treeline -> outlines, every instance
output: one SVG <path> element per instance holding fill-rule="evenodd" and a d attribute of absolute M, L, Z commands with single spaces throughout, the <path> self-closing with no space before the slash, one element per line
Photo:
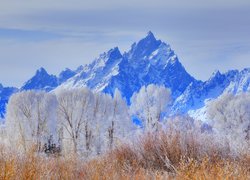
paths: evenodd
<path fill-rule="evenodd" d="M 168 129 L 172 123 L 177 131 L 190 131 L 187 129 L 191 127 L 196 131 L 202 132 L 198 136 L 205 133 L 212 134 L 213 138 L 220 139 L 222 145 L 228 144 L 230 151 L 234 154 L 245 151 L 250 147 L 250 97 L 249 93 L 244 93 L 237 95 L 226 94 L 212 101 L 208 104 L 207 113 L 210 120 L 205 123 L 191 118 L 186 115 L 177 117 L 168 118 L 168 113 L 170 109 L 171 99 L 171 92 L 163 86 L 150 85 L 146 87 L 144 85 L 140 90 L 131 97 L 131 104 L 128 106 L 117 89 L 113 96 L 102 93 L 95 93 L 86 88 L 62 90 L 50 93 L 34 91 L 26 91 L 14 94 L 10 99 L 8 104 L 5 128 L 7 144 L 16 150 L 28 152 L 32 147 L 38 152 L 66 154 L 75 153 L 88 157 L 95 156 L 112 149 L 125 142 L 131 142 L 136 138 L 138 134 L 149 133 L 157 134 Z M 189 122 L 187 127 L 186 122 Z"/>
<path fill-rule="evenodd" d="M 81 89 L 63 90 L 57 93 L 51 93 L 32 91 L 27 91 L 18 93 L 12 96 L 7 107 L 6 126 L 7 139 L 8 139 L 11 145 L 22 151 L 28 151 L 31 147 L 35 146 L 37 151 L 40 152 L 47 150 L 48 151 L 50 146 L 53 151 L 55 147 L 64 153 L 81 153 L 88 154 L 92 152 L 99 154 L 105 149 L 113 147 L 116 142 L 125 137 L 125 136 L 134 126 L 130 120 L 128 112 L 128 107 L 118 91 L 116 91 L 113 98 L 108 95 L 100 93 L 94 93 L 85 87 Z"/>
<path fill-rule="evenodd" d="M 8 103 L 6 121 L 6 129 L 7 139 L 11 146 L 20 151 L 26 151 L 35 146 L 36 152 L 58 152 L 66 154 L 71 153 L 76 153 L 88 156 L 102 153 L 113 148 L 135 131 L 136 127 L 131 118 L 136 116 L 140 120 L 140 124 L 146 129 L 159 127 L 157 123 L 161 121 L 161 115 L 166 107 L 167 101 L 169 101 L 170 93 L 166 88 L 152 85 L 141 89 L 140 93 L 135 93 L 132 99 L 131 111 L 117 89 L 112 98 L 109 94 L 99 93 L 95 93 L 87 88 L 64 90 L 55 93 L 53 92 L 48 93 L 37 91 L 24 91 L 13 95 Z"/>

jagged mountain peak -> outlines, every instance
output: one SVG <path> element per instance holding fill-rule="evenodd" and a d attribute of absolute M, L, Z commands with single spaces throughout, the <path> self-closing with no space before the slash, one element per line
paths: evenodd
<path fill-rule="evenodd" d="M 177 98 L 175 102 L 173 107 L 174 111 L 178 112 L 179 113 L 184 113 L 189 112 L 187 111 L 193 112 L 205 106 L 205 102 L 207 102 L 218 97 L 224 93 L 228 93 L 237 94 L 244 92 L 250 92 L 250 68 L 246 68 L 240 71 L 238 70 L 230 70 L 225 73 L 220 73 L 219 71 L 215 71 L 213 74 L 207 81 L 203 82 L 193 83 L 188 86 L 181 96 Z"/>
<path fill-rule="evenodd" d="M 91 63 L 82 67 L 82 69 L 77 76 L 82 77 L 80 78 L 86 77 L 86 73 L 88 73 L 90 71 L 99 71 L 108 66 L 112 66 L 112 65 L 117 63 L 121 61 L 122 57 L 123 57 L 118 47 L 115 47 L 111 49 L 110 50 L 99 55 L 99 57 L 97 58 Z"/>
<path fill-rule="evenodd" d="M 92 89 L 98 91 L 100 91 L 105 88 L 105 87 L 109 82 L 112 77 L 119 73 L 119 63 L 123 60 L 123 56 L 120 51 L 118 47 L 115 47 L 101 54 L 100 54 L 98 58 L 94 59 L 95 60 L 91 63 L 87 65 L 81 67 L 81 71 L 75 71 L 76 75 L 69 79 L 58 88 L 76 87 L 80 87 L 87 86 Z"/>
<path fill-rule="evenodd" d="M 225 91 L 228 92 L 235 94 L 238 94 L 244 92 L 250 92 L 250 68 L 246 68 L 240 71 L 232 71 L 230 74 L 232 76 L 227 76 L 230 81 L 230 83 L 228 87 L 227 87 Z M 227 73 L 228 75 L 229 73 L 229 72 Z"/>
<path fill-rule="evenodd" d="M 95 91 L 101 91 L 113 95 L 115 89 L 118 88 L 126 98 L 128 102 L 133 93 L 139 90 L 142 86 L 154 83 L 155 84 L 165 85 L 166 87 L 170 88 L 175 97 L 182 93 L 189 84 L 196 80 L 187 73 L 185 69 L 179 61 L 177 56 L 168 44 L 156 39 L 152 32 L 149 32 L 146 36 L 137 43 L 133 44 L 130 50 L 122 55 L 117 47 L 113 48 L 107 52 L 103 53 L 90 64 L 85 66 L 82 71 L 61 85 L 58 89 L 62 88 L 87 86 Z"/>
<path fill-rule="evenodd" d="M 65 68 L 59 75 L 58 79 L 58 83 L 60 84 L 64 82 L 75 75 L 76 75 L 77 71 L 78 70 L 74 71 L 68 68 Z"/>
<path fill-rule="evenodd" d="M 150 55 L 153 51 L 154 51 L 161 45 L 162 41 L 156 39 L 152 32 L 150 31 L 149 31 L 146 37 L 145 37 L 137 42 L 138 43 L 133 43 L 132 47 L 131 45 L 131 49 L 128 53 L 129 60 L 130 59 L 131 59 L 135 60 L 139 58 L 144 58 L 142 57 Z"/>
<path fill-rule="evenodd" d="M 112 58 L 115 57 L 113 58 L 117 57 L 122 56 L 120 51 L 118 47 L 113 47 L 115 48 L 112 48 L 105 52 L 101 53 L 97 59 L 100 58 Z"/>
<path fill-rule="evenodd" d="M 111 49 L 107 52 L 107 57 L 110 58 L 114 59 L 117 58 L 121 58 L 122 56 L 122 55 L 118 47 L 115 47 Z"/>
<path fill-rule="evenodd" d="M 99 64 L 100 66 L 104 66 L 108 64 L 111 64 L 118 60 L 122 58 L 122 55 L 118 47 L 115 47 L 113 48 L 108 51 L 103 53 L 96 59 L 96 63 L 93 64 Z"/>
<path fill-rule="evenodd" d="M 59 77 L 63 75 L 64 73 L 73 72 L 75 72 L 69 68 L 65 68 L 64 70 L 60 72 Z"/>
<path fill-rule="evenodd" d="M 210 79 L 216 77 L 221 76 L 221 72 L 219 70 L 215 70 L 212 74 L 210 78 Z"/>
<path fill-rule="evenodd" d="M 40 67 L 36 72 L 36 74 L 46 74 L 47 75 L 48 74 L 46 70 L 44 69 L 46 68 Z"/>
<path fill-rule="evenodd" d="M 218 70 L 215 70 L 210 77 L 206 82 L 206 84 L 208 84 L 221 83 L 223 80 L 224 82 L 225 76 L 226 78 L 225 74 L 220 74 L 222 73 Z"/>
<path fill-rule="evenodd" d="M 93 63 L 90 64 L 90 66 L 96 66 L 94 65 L 99 64 L 101 63 L 103 65 L 109 61 L 116 60 L 122 58 L 122 55 L 118 47 L 115 47 L 111 49 L 110 50 L 99 55 L 99 57 L 94 60 Z"/>
<path fill-rule="evenodd" d="M 24 83 L 24 84 L 21 88 L 21 90 L 27 90 L 36 89 L 49 91 L 58 86 L 58 81 L 56 76 L 54 75 L 49 75 L 45 69 L 41 67 L 41 68 L 38 69 L 35 74 L 31 79 Z"/>
<path fill-rule="evenodd" d="M 73 71 L 69 68 L 65 68 L 62 72 L 67 71 Z"/>
<path fill-rule="evenodd" d="M 151 31 L 149 31 L 146 36 L 146 38 L 145 36 L 142 40 L 147 41 L 150 42 L 148 41 L 152 42 L 156 42 L 157 41 L 154 35 Z"/>
<path fill-rule="evenodd" d="M 148 37 L 150 37 L 155 38 L 154 33 L 153 35 L 152 31 L 148 31 L 147 36 Z"/>

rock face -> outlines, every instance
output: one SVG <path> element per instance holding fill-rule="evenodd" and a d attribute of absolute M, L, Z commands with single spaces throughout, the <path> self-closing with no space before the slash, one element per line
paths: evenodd
<path fill-rule="evenodd" d="M 143 86 L 154 84 L 163 85 L 171 90 L 173 98 L 172 114 L 181 113 L 193 112 L 204 107 L 206 101 L 216 98 L 222 94 L 228 92 L 236 94 L 248 91 L 250 91 L 250 67 L 240 71 L 236 70 L 232 70 L 222 74 L 218 71 L 214 72 L 210 79 L 204 82 L 194 79 L 185 69 L 179 61 L 178 57 L 168 44 L 156 39 L 152 32 L 148 32 L 147 36 L 132 45 L 130 50 L 122 54 L 118 48 L 118 46 L 102 54 L 90 64 L 79 67 L 75 70 L 66 69 L 61 72 L 58 77 L 54 75 L 49 75 L 43 67 L 37 70 L 36 74 L 21 87 L 20 90 L 34 90 L 57 91 L 63 88 L 88 87 L 94 91 L 99 92 L 104 92 L 113 95 L 116 88 L 119 89 L 129 104 L 131 96 Z M 5 106 L 11 93 L 17 92 L 17 88 L 4 88 L 0 86 L 0 113 L 3 117 L 5 110 Z"/>
<path fill-rule="evenodd" d="M 142 86 L 150 84 L 156 84 L 163 85 L 170 88 L 175 98 L 182 94 L 189 84 L 197 81 L 190 75 L 189 75 L 179 61 L 177 56 L 168 44 L 156 39 L 150 31 L 146 37 L 138 42 L 133 44 L 130 50 L 122 55 L 117 47 L 108 51 L 108 52 L 102 54 L 90 64 L 83 67 L 83 70 L 67 81 L 59 86 L 58 89 L 63 88 L 87 86 L 95 91 L 102 91 L 106 93 L 113 94 L 115 89 L 118 88 L 121 92 L 128 102 L 133 93 L 138 91 Z"/>
<path fill-rule="evenodd" d="M 58 85 L 58 81 L 57 77 L 53 75 L 49 75 L 45 69 L 43 68 L 41 68 L 37 70 L 35 75 L 29 80 L 21 87 L 21 90 L 44 90 L 49 91 L 57 87 Z"/>
<path fill-rule="evenodd" d="M 185 113 L 189 111 L 190 110 L 195 110 L 204 107 L 206 101 L 217 98 L 218 97 L 224 93 L 229 93 L 238 94 L 244 92 L 250 92 L 250 68 L 246 68 L 241 71 L 235 70 L 231 70 L 223 74 L 222 74 L 218 71 L 214 72 L 212 76 L 207 81 L 203 82 L 199 82 L 191 83 L 186 89 L 181 96 L 178 97 L 175 102 L 173 106 L 173 111 L 178 112 Z"/>

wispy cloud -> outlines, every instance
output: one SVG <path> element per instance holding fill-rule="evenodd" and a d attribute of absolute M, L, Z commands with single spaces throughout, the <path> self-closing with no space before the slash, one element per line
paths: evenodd
<path fill-rule="evenodd" d="M 32 75 L 37 67 L 43 66 L 48 69 L 51 73 L 57 73 L 65 67 L 75 68 L 79 65 L 88 63 L 101 53 L 115 46 L 119 46 L 122 51 L 126 51 L 134 41 L 138 40 L 144 36 L 148 30 L 152 30 L 157 37 L 171 44 L 173 48 L 188 71 L 198 79 L 206 80 L 215 69 L 225 71 L 232 68 L 241 68 L 250 66 L 250 40 L 249 36 L 250 28 L 249 20 L 250 14 L 250 1 L 245 0 L 233 1 L 235 0 L 207 1 L 193 0 L 184 2 L 179 0 L 169 0 L 171 1 L 159 0 L 146 2 L 143 0 L 131 1 L 133 0 L 123 0 L 119 1 L 115 0 L 102 1 L 94 0 L 71 0 L 73 1 L 64 0 L 22 1 L 14 0 L 1 2 L 0 13 L 0 82 L 9 85 L 20 85 Z M 11 74 L 7 71 L 11 67 L 16 70 Z"/>
<path fill-rule="evenodd" d="M 5 39 L 25 41 L 35 41 L 33 42 L 42 41 L 51 40 L 55 39 L 59 39 L 63 37 L 62 35 L 54 33 L 44 31 L 32 30 L 28 30 L 14 29 L 10 29 L 0 28 L 0 39 Z"/>

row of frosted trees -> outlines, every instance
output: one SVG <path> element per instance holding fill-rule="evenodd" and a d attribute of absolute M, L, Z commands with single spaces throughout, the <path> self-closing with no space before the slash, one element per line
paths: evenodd
<path fill-rule="evenodd" d="M 136 126 L 131 119 L 132 116 L 137 116 L 146 129 L 156 129 L 159 121 L 169 99 L 170 93 L 166 88 L 153 85 L 146 87 L 142 87 L 139 93 L 134 94 L 131 100 L 132 104 L 130 110 L 120 93 L 116 90 L 113 97 L 107 94 L 101 93 L 94 93 L 90 90 L 86 88 L 65 90 L 61 90 L 55 93 L 50 93 L 34 91 L 26 91 L 15 94 L 11 97 L 7 108 L 6 127 L 7 136 L 11 146 L 24 151 L 28 151 L 31 147 L 35 147 L 38 152 L 42 152 L 46 150 L 48 146 L 62 150 L 63 153 L 82 153 L 86 155 L 95 154 L 99 154 L 108 149 L 111 149 L 120 142 L 129 136 L 136 128 Z"/>
<path fill-rule="evenodd" d="M 165 127 L 167 120 L 162 121 L 168 113 L 169 107 L 171 100 L 171 92 L 163 86 L 149 85 L 147 87 L 143 86 L 140 90 L 132 96 L 130 106 L 128 106 L 117 89 L 112 98 L 109 94 L 99 93 L 95 93 L 86 88 L 62 90 L 50 93 L 34 91 L 26 91 L 15 94 L 11 97 L 7 108 L 6 125 L 6 130 L 7 138 L 11 146 L 19 150 L 28 151 L 31 147 L 36 149 L 36 151 L 41 152 L 60 151 L 63 153 L 79 153 L 88 156 L 99 154 L 113 148 L 124 140 L 135 136 L 135 132 L 149 131 L 154 132 Z M 238 147 L 238 143 L 246 142 L 247 149 L 250 144 L 250 93 L 243 93 L 239 95 L 226 94 L 212 101 L 208 105 L 207 112 L 209 119 L 206 123 L 211 127 L 213 133 L 234 143 L 234 147 Z M 187 116 L 181 118 L 185 121 L 191 119 Z M 138 119 L 137 123 L 134 123 L 132 119 Z"/>

